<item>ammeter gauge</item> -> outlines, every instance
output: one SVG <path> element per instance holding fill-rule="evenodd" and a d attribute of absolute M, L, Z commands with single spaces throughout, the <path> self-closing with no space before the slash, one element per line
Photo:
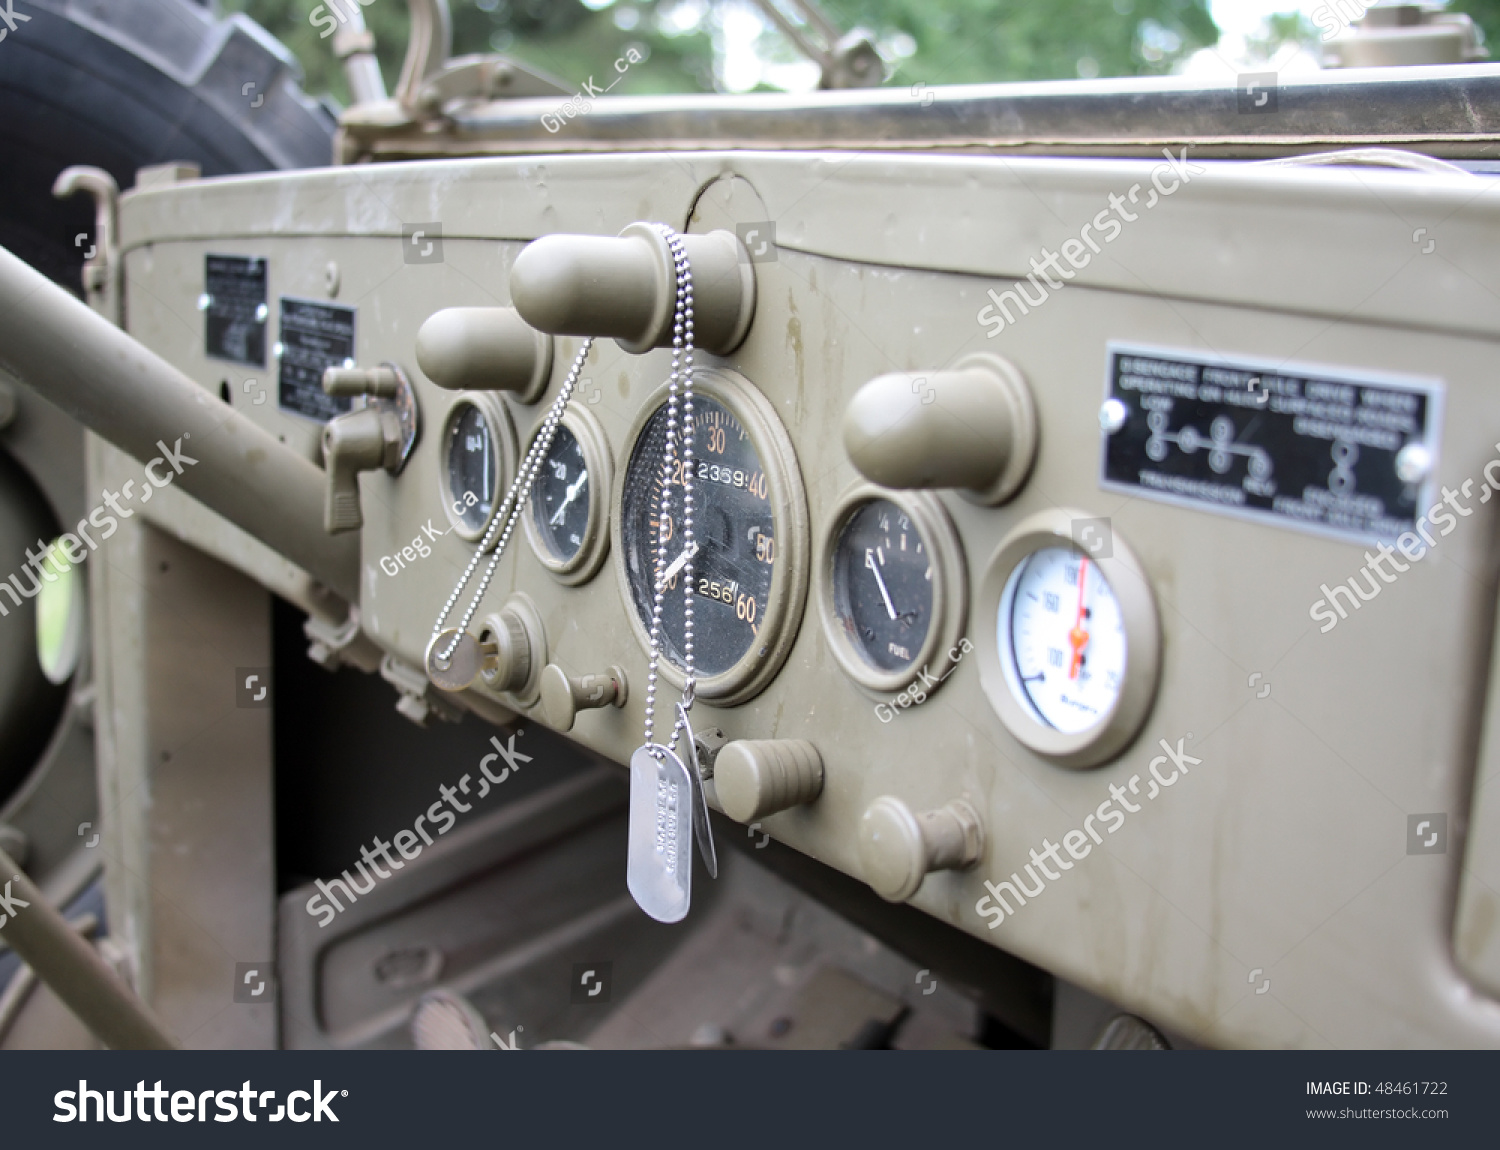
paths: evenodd
<path fill-rule="evenodd" d="M 925 668 L 930 679 L 944 679 L 956 665 L 967 600 L 963 555 L 957 535 L 939 499 L 930 493 L 889 491 L 863 482 L 844 494 L 833 510 L 818 566 L 820 596 L 824 626 L 841 667 L 860 684 L 879 694 L 898 691 Z"/>
<path fill-rule="evenodd" d="M 978 607 L 985 631 L 979 648 L 982 685 L 1004 724 L 1021 743 L 1064 766 L 1093 766 L 1114 756 L 1128 744 L 1148 713 L 1158 679 L 1159 625 L 1150 585 L 1140 565 L 1117 534 L 1107 540 L 1095 532 L 1089 536 L 1093 552 L 1071 540 L 1070 524 L 1086 517 L 1083 513 L 1045 512 L 1023 522 L 998 548 L 981 588 Z"/>
<path fill-rule="evenodd" d="M 442 459 L 440 471 L 444 510 L 455 531 L 463 538 L 474 540 L 482 539 L 516 467 L 515 429 L 503 403 L 494 396 L 477 393 L 459 396 L 447 415 L 441 442 Z"/>
<path fill-rule="evenodd" d="M 806 503 L 792 445 L 766 399 L 738 375 L 717 369 L 700 369 L 694 373 L 694 476 L 696 554 L 694 558 L 695 659 L 700 696 L 729 703 L 743 701 L 763 688 L 788 653 L 805 600 L 808 552 Z M 682 550 L 679 515 L 660 516 L 663 485 L 681 485 L 681 459 L 673 476 L 661 473 L 667 416 L 664 391 L 656 393 L 636 422 L 629 461 L 623 473 L 615 523 L 617 559 L 637 636 L 645 647 L 653 608 L 658 542 L 666 543 L 669 569 Z M 680 568 L 666 578 L 662 613 L 663 675 L 681 686 L 684 604 Z"/>
<path fill-rule="evenodd" d="M 565 410 L 549 450 L 537 474 L 525 520 L 526 531 L 533 550 L 543 565 L 564 583 L 582 583 L 596 572 L 608 547 L 607 502 L 613 480 L 611 459 L 604 433 L 590 412 L 572 406 Z M 532 433 L 533 442 L 541 428 Z"/>

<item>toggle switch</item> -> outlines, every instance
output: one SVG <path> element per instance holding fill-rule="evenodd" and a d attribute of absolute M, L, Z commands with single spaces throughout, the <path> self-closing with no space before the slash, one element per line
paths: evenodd
<path fill-rule="evenodd" d="M 633 222 L 617 237 L 557 234 L 537 238 L 518 255 L 510 276 L 513 304 L 528 325 L 551 334 L 615 338 L 626 351 L 637 354 L 673 344 L 677 284 L 674 260 L 667 242 L 654 226 Z M 714 355 L 728 355 L 744 341 L 753 317 L 756 291 L 753 264 L 736 235 L 721 230 L 680 236 L 693 273 L 694 336 L 696 346 Z"/>
<path fill-rule="evenodd" d="M 521 403 L 534 404 L 545 393 L 551 372 L 553 356 L 553 337 L 528 325 L 513 307 L 452 307 L 435 312 L 422 325 L 417 334 L 416 359 L 423 373 L 436 385 L 447 390 L 512 391 Z"/>
<path fill-rule="evenodd" d="M 859 825 L 858 844 L 865 880 L 881 897 L 893 902 L 903 902 L 915 895 L 927 873 L 935 870 L 968 868 L 978 861 L 983 851 L 983 826 L 978 815 L 969 803 L 958 799 L 937 810 L 915 815 L 903 801 L 891 796 L 880 796 L 865 810 Z"/>
<path fill-rule="evenodd" d="M 739 822 L 747 823 L 819 798 L 823 787 L 824 769 L 820 754 L 812 744 L 804 740 L 734 740 L 717 752 L 713 770 L 717 796 L 724 813 Z"/>
<path fill-rule="evenodd" d="M 392 363 L 370 368 L 328 368 L 323 375 L 324 392 L 334 397 L 362 397 L 365 405 L 330 419 L 323 428 L 322 442 L 326 475 L 325 508 L 325 529 L 330 535 L 359 529 L 363 523 L 357 476 L 359 472 L 382 469 L 393 475 L 399 474 L 413 449 L 419 428 L 415 396 L 403 372 Z"/>
<path fill-rule="evenodd" d="M 611 666 L 605 674 L 586 675 L 579 678 L 570 677 L 556 663 L 544 667 L 541 678 L 541 703 L 544 720 L 557 731 L 572 730 L 578 711 L 608 706 L 623 707 L 627 699 L 628 689 L 624 673 L 618 666 Z"/>
<path fill-rule="evenodd" d="M 1031 467 L 1037 447 L 1037 422 L 1034 404 L 1024 377 L 1007 361 L 987 353 L 967 357 L 950 370 L 894 373 L 878 377 L 861 386 L 849 403 L 843 421 L 844 447 L 857 470 L 870 482 L 892 489 L 957 488 L 976 502 L 992 505 L 1005 502 L 1017 492 Z"/>

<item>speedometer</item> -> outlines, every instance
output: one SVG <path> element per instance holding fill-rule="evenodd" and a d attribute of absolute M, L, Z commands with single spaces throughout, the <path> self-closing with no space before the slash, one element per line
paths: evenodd
<path fill-rule="evenodd" d="M 695 371 L 693 484 L 695 553 L 693 557 L 694 653 L 699 695 L 728 703 L 742 701 L 762 688 L 785 658 L 805 601 L 807 556 L 807 515 L 800 477 L 788 437 L 765 399 L 737 375 L 712 369 Z M 682 458 L 669 474 L 662 469 L 668 417 L 664 393 L 656 394 L 638 421 L 618 500 L 616 553 L 638 637 L 645 646 L 654 605 L 658 547 L 665 545 L 667 571 L 662 605 L 663 673 L 682 685 L 686 567 L 673 561 L 685 559 Z M 669 492 L 669 509 L 662 514 L 663 488 Z"/>

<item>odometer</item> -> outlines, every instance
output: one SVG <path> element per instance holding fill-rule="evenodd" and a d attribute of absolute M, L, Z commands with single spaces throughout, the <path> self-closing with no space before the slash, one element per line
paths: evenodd
<path fill-rule="evenodd" d="M 703 697 L 739 701 L 761 688 L 785 656 L 806 596 L 806 504 L 788 439 L 764 399 L 738 378 L 722 371 L 701 370 L 695 375 L 693 472 L 695 554 L 693 558 L 694 662 Z M 638 428 L 621 485 L 618 522 L 620 564 L 638 631 L 643 639 L 650 626 L 656 591 L 658 544 L 666 547 L 661 626 L 665 674 L 683 670 L 685 549 L 682 517 L 685 463 L 680 453 L 669 474 L 663 471 L 667 425 L 665 395 L 657 394 Z M 663 490 L 669 494 L 669 511 L 662 515 Z"/>
<path fill-rule="evenodd" d="M 694 558 L 695 652 L 698 673 L 705 677 L 722 674 L 736 665 L 756 642 L 770 594 L 775 557 L 776 519 L 769 501 L 764 465 L 740 421 L 715 399 L 700 394 L 694 404 L 695 537 L 698 550 Z M 638 616 L 649 624 L 653 606 L 658 541 L 666 543 L 669 566 L 683 552 L 681 512 L 684 462 L 679 458 L 669 476 L 661 470 L 667 427 L 667 409 L 661 406 L 650 418 L 632 453 L 622 509 L 630 590 Z M 666 655 L 677 667 L 683 667 L 684 601 L 681 582 L 686 570 L 674 573 L 666 580 L 662 619 Z M 670 514 L 661 518 L 663 484 L 673 486 Z"/>

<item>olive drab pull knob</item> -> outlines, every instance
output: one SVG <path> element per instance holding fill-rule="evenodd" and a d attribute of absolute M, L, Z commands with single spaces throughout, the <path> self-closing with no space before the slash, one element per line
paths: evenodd
<path fill-rule="evenodd" d="M 419 368 L 434 384 L 447 390 L 512 391 L 520 402 L 529 404 L 538 401 L 546 390 L 553 362 L 553 337 L 528 325 L 513 307 L 451 307 L 435 312 L 423 323 L 417 334 L 416 357 Z"/>
<path fill-rule="evenodd" d="M 359 529 L 363 524 L 358 484 L 358 473 L 382 468 L 392 475 L 400 474 L 416 441 L 419 423 L 415 396 L 403 372 L 392 363 L 370 368 L 328 367 L 321 383 L 327 395 L 343 398 L 363 397 L 365 405 L 330 419 L 323 428 L 322 441 L 326 479 L 324 514 L 325 529 L 330 535 Z"/>
<path fill-rule="evenodd" d="M 915 814 L 906 803 L 892 796 L 880 796 L 867 808 L 859 823 L 858 842 L 864 878 L 880 896 L 891 902 L 902 902 L 914 896 L 928 872 L 946 869 L 963 869 L 973 865 L 982 855 L 984 842 L 983 825 L 972 805 L 958 799 L 934 811 Z"/>
<path fill-rule="evenodd" d="M 1037 445 L 1037 423 L 1034 405 L 1024 378 L 1009 362 L 991 354 L 970 355 L 949 370 L 884 374 L 864 384 L 849 402 L 843 421 L 843 442 L 852 463 L 869 482 L 893 489 L 958 488 L 979 503 L 999 504 L 1014 496 L 1031 468 Z"/>
<path fill-rule="evenodd" d="M 814 800 L 822 793 L 824 772 L 821 756 L 814 745 L 804 740 L 734 740 L 720 749 L 714 759 L 713 774 L 718 800 L 725 814 L 739 822 L 748 823 Z"/>
<path fill-rule="evenodd" d="M 548 724 L 559 731 L 571 731 L 578 711 L 608 706 L 623 707 L 627 699 L 628 688 L 624 673 L 619 667 L 612 666 L 604 673 L 573 678 L 555 664 L 550 664 L 543 669 L 541 680 L 541 700 L 543 714 Z"/>
<path fill-rule="evenodd" d="M 678 274 L 671 247 L 654 225 L 634 222 L 617 237 L 559 234 L 541 237 L 522 250 L 511 271 L 511 295 L 516 308 L 527 325 L 554 335 L 611 337 L 632 354 L 672 345 Z M 717 355 L 728 355 L 744 340 L 753 317 L 756 295 L 753 263 L 735 234 L 723 231 L 677 236 L 692 267 L 695 346 Z"/>

